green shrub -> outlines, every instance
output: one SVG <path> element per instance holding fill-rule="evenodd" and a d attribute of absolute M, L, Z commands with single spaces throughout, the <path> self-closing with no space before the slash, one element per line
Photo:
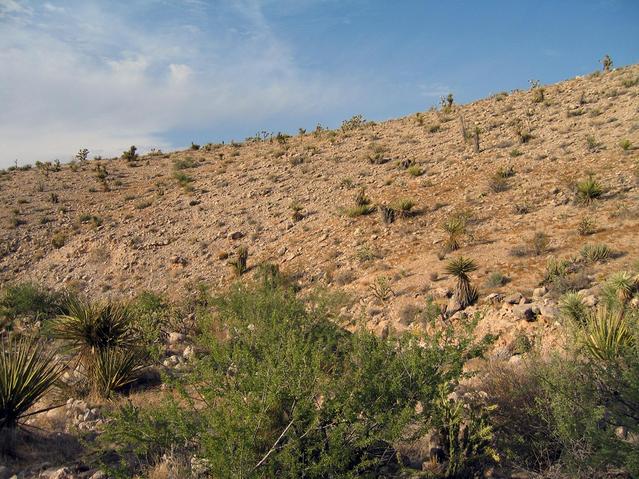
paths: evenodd
<path fill-rule="evenodd" d="M 623 151 L 628 151 L 631 149 L 632 145 L 631 141 L 629 139 L 625 139 L 620 141 L 620 147 L 621 147 Z"/>
<path fill-rule="evenodd" d="M 594 199 L 600 198 L 604 191 L 600 183 L 596 181 L 595 177 L 592 174 L 587 177 L 589 178 L 577 183 L 576 188 L 576 198 L 577 202 L 583 204 L 587 205 L 591 203 Z"/>
<path fill-rule="evenodd" d="M 53 293 L 33 283 L 18 283 L 7 285 L 0 293 L 0 320 L 4 320 L 7 324 L 11 321 L 18 318 L 23 317 L 27 318 L 32 321 L 39 321 L 51 318 L 58 314 L 63 313 L 67 296 L 66 294 L 58 293 Z"/>
<path fill-rule="evenodd" d="M 14 428 L 24 416 L 36 414 L 29 411 L 47 391 L 53 387 L 63 368 L 54 361 L 53 353 L 45 353 L 41 345 L 33 340 L 24 339 L 20 340 L 0 340 L 0 434 L 4 428 Z"/>
<path fill-rule="evenodd" d="M 383 339 L 364 331 L 346 332 L 337 327 L 321 304 L 303 304 L 289 290 L 238 285 L 226 295 L 215 300 L 216 312 L 201 329 L 206 332 L 199 342 L 209 350 L 197 363 L 194 375 L 183 377 L 183 400 L 176 400 L 173 393 L 167 394 L 161 406 L 139 407 L 125 406 L 107 426 L 106 441 L 117 444 L 139 460 L 156 460 L 169 451 L 187 458 L 195 456 L 203 460 L 212 474 L 218 477 L 251 477 L 307 478 L 379 476 L 382 467 L 392 467 L 396 453 L 392 447 L 395 442 L 423 432 L 425 427 L 435 423 L 436 401 L 458 383 L 466 360 L 477 355 L 485 343 L 472 341 L 472 324 L 455 331 L 451 326 L 440 332 L 419 339 L 406 335 Z"/>
<path fill-rule="evenodd" d="M 508 278 L 499 272 L 496 271 L 491 273 L 488 277 L 486 281 L 486 286 L 490 288 L 496 288 L 500 287 L 504 285 L 508 282 Z"/>
<path fill-rule="evenodd" d="M 592 262 L 605 262 L 612 256 L 613 252 L 609 246 L 605 244 L 602 243 L 598 244 L 588 244 L 584 245 L 580 251 L 580 255 L 585 261 Z"/>
<path fill-rule="evenodd" d="M 424 170 L 418 165 L 413 165 L 407 168 L 407 170 L 408 174 L 413 177 L 418 177 L 423 175 L 424 174 Z"/>
<path fill-rule="evenodd" d="M 584 216 L 579 222 L 577 228 L 578 235 L 585 236 L 594 234 L 597 230 L 596 225 L 596 221 L 592 217 Z"/>
<path fill-rule="evenodd" d="M 140 333 L 133 327 L 128 311 L 124 307 L 111 303 L 101 304 L 74 300 L 68 305 L 68 313 L 57 318 L 53 324 L 52 329 L 55 337 L 65 343 L 70 352 L 77 356 L 92 387 L 94 393 L 107 397 L 121 387 L 135 380 L 143 362 Z"/>

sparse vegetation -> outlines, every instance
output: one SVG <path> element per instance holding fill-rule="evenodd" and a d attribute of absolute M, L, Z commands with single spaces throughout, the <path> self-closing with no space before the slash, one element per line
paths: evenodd
<path fill-rule="evenodd" d="M 589 205 L 596 199 L 600 198 L 604 191 L 602 186 L 595 178 L 593 174 L 591 174 L 584 180 L 577 183 L 576 188 L 576 198 L 578 203 L 585 205 Z"/>
<path fill-rule="evenodd" d="M 450 260 L 446 266 L 446 272 L 457 278 L 453 297 L 457 300 L 461 308 L 463 309 L 472 304 L 478 299 L 478 291 L 470 282 L 469 274 L 477 269 L 475 262 L 471 259 L 460 256 L 460 257 Z"/>

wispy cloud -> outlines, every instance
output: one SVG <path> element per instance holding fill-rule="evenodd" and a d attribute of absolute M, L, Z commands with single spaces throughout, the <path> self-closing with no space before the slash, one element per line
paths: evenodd
<path fill-rule="evenodd" d="M 298 68 L 288 46 L 274 33 L 257 0 L 242 0 L 215 10 L 209 2 L 186 0 L 168 7 L 160 0 L 136 0 L 123 9 L 101 1 L 30 4 L 16 0 L 0 0 L 0 64 L 4 65 L 0 73 L 0 136 L 2 143 L 0 166 L 5 166 L 17 159 L 24 162 L 57 158 L 68 159 L 79 147 L 88 147 L 94 154 L 113 155 L 132 143 L 144 148 L 173 146 L 166 133 L 172 130 L 200 129 L 206 125 L 213 131 L 228 122 L 240 123 L 244 117 L 257 121 L 285 111 L 302 113 L 329 108 L 356 94 L 343 82 Z M 153 15 L 160 7 L 192 11 L 178 19 L 160 19 L 156 25 Z M 201 15 L 220 26 L 212 34 L 197 25 Z M 150 17 L 144 22 L 138 21 L 146 15 Z M 233 24 L 234 29 L 221 27 Z"/>

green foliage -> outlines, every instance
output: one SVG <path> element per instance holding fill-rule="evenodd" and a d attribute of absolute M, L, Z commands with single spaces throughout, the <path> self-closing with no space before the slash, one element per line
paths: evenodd
<path fill-rule="evenodd" d="M 137 147 L 132 145 L 129 149 L 123 152 L 122 157 L 124 159 L 128 162 L 134 162 L 138 160 L 139 156 L 137 152 Z"/>
<path fill-rule="evenodd" d="M 174 170 L 181 170 L 195 168 L 199 165 L 197 161 L 192 157 L 189 156 L 182 159 L 175 159 L 173 162 L 173 166 Z"/>
<path fill-rule="evenodd" d="M 423 175 L 424 174 L 424 170 L 418 165 L 412 165 L 407 168 L 407 170 L 408 174 L 413 177 L 418 177 Z"/>
<path fill-rule="evenodd" d="M 108 438 L 139 459 L 158 458 L 169 451 L 186 457 L 197 456 L 208 465 L 209 473 L 220 477 L 271 478 L 306 478 L 378 476 L 381 467 L 389 467 L 396 456 L 391 444 L 415 433 L 420 434 L 433 420 L 440 391 L 452 389 L 461 377 L 464 363 L 483 349 L 485 343 L 472 341 L 472 323 L 454 331 L 451 325 L 444 330 L 418 339 L 409 335 L 383 339 L 365 331 L 348 333 L 336 326 L 327 310 L 316 301 L 305 305 L 286 289 L 238 285 L 225 296 L 215 300 L 216 312 L 201 329 L 206 332 L 200 343 L 209 350 L 197 363 L 195 371 L 178 388 L 184 395 L 179 401 L 169 393 L 162 405 L 151 408 L 125 407 L 108 425 Z"/>
<path fill-rule="evenodd" d="M 67 294 L 53 293 L 33 283 L 18 283 L 7 285 L 0 293 L 0 326 L 5 325 L 10 325 L 12 321 L 18 318 L 25 318 L 32 322 L 48 319 L 63 312 Z"/>
<path fill-rule="evenodd" d="M 631 141 L 628 139 L 623 139 L 625 140 L 621 140 L 619 144 L 623 151 L 628 151 L 631 149 L 632 145 Z"/>
<path fill-rule="evenodd" d="M 586 205 L 591 204 L 595 199 L 600 198 L 604 191 L 602 186 L 591 173 L 585 180 L 577 183 L 576 188 L 576 198 L 577 202 Z"/>
<path fill-rule="evenodd" d="M 455 288 L 454 295 L 462 309 L 474 303 L 478 297 L 478 291 L 471 283 L 468 274 L 476 270 L 477 266 L 473 260 L 460 256 L 457 258 L 451 259 L 446 266 L 446 272 L 456 277 L 457 281 Z"/>
<path fill-rule="evenodd" d="M 500 458 L 493 444 L 494 436 L 489 416 L 495 408 L 494 406 L 469 405 L 460 400 L 453 399 L 448 396 L 446 389 L 442 389 L 435 403 L 435 413 L 444 441 L 444 448 L 447 458 L 445 477 L 458 478 L 474 477 L 477 472 L 482 470 L 489 464 L 499 462 Z"/>
<path fill-rule="evenodd" d="M 598 244 L 588 244 L 584 245 L 580 251 L 580 255 L 585 261 L 592 262 L 604 262 L 610 258 L 613 253 L 609 246 L 605 244 L 602 243 Z"/>
<path fill-rule="evenodd" d="M 123 307 L 114 303 L 100 304 L 75 300 L 69 303 L 68 314 L 59 316 L 55 321 L 52 328 L 55 337 L 63 341 L 69 350 L 79 358 L 85 374 L 93 387 L 93 392 L 106 397 L 119 388 L 135 380 L 143 362 L 140 333 L 133 328 L 128 311 Z"/>
<path fill-rule="evenodd" d="M 457 250 L 461 247 L 462 238 L 467 235 L 467 226 L 469 218 L 469 215 L 463 212 L 459 212 L 454 214 L 453 214 L 442 223 L 441 227 L 448 235 L 445 241 L 444 247 L 447 252 L 451 252 Z"/>
<path fill-rule="evenodd" d="M 586 236 L 594 234 L 597 230 L 596 225 L 596 221 L 592 217 L 584 216 L 579 222 L 577 229 L 578 234 L 582 236 Z"/>
<path fill-rule="evenodd" d="M 370 284 L 370 288 L 374 296 L 379 300 L 384 301 L 388 299 L 394 293 L 391 286 L 391 280 L 386 276 L 379 276 Z"/>
<path fill-rule="evenodd" d="M 631 330 L 632 326 L 623 309 L 610 310 L 604 306 L 597 308 L 595 313 L 590 314 L 587 319 L 582 336 L 581 340 L 587 352 L 593 357 L 600 360 L 613 360 L 619 357 L 625 349 L 631 345 L 633 338 Z"/>
<path fill-rule="evenodd" d="M 62 370 L 62 366 L 54 362 L 52 353 L 45 353 L 40 344 L 33 340 L 24 339 L 20 340 L 8 340 L 0 341 L 0 432 L 5 428 L 14 428 L 23 417 L 36 413 L 28 413 L 32 406 L 54 385 Z"/>
<path fill-rule="evenodd" d="M 508 277 L 497 271 L 491 273 L 488 277 L 486 281 L 486 286 L 490 288 L 496 288 L 500 287 L 504 285 L 508 282 Z"/>
<path fill-rule="evenodd" d="M 560 311 L 563 317 L 574 323 L 585 323 L 588 316 L 588 308 L 584 303 L 582 298 L 578 293 L 570 292 L 572 293 L 567 293 L 561 297 L 559 304 Z"/>

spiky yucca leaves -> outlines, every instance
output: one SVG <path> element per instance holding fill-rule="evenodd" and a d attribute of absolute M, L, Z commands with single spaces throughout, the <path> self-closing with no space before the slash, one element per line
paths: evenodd
<path fill-rule="evenodd" d="M 602 360 L 612 360 L 618 357 L 621 352 L 632 344 L 633 338 L 630 321 L 626 315 L 624 309 L 611 309 L 602 305 L 594 313 L 589 316 L 582 335 L 582 342 L 586 350 L 592 357 Z"/>
<path fill-rule="evenodd" d="M 580 254 L 585 261 L 592 262 L 603 262 L 609 259 L 613 254 L 613 252 L 609 246 L 603 243 L 598 244 L 587 244 L 582 247 Z"/>
<path fill-rule="evenodd" d="M 446 271 L 457 278 L 457 283 L 455 287 L 454 296 L 462 308 L 464 308 L 474 303 L 477 299 L 478 295 L 478 291 L 471 283 L 468 274 L 476 270 L 477 268 L 475 262 L 471 259 L 460 256 L 449 261 L 446 267 Z"/>
<path fill-rule="evenodd" d="M 102 304 L 76 301 L 69 305 L 69 314 L 59 317 L 53 329 L 56 337 L 63 340 L 77 356 L 83 367 L 84 373 L 90 382 L 94 393 L 106 397 L 123 386 L 132 382 L 137 378 L 138 371 L 142 368 L 145 355 L 142 351 L 140 334 L 132 325 L 125 307 L 115 304 Z"/>
<path fill-rule="evenodd" d="M 598 198 L 603 194 L 604 190 L 601 184 L 595 179 L 594 175 L 590 174 L 587 179 L 586 179 L 576 184 L 576 196 L 577 202 L 583 204 L 588 205 L 594 200 Z"/>
<path fill-rule="evenodd" d="M 457 250 L 461 247 L 461 241 L 467 230 L 467 217 L 462 214 L 455 214 L 442 223 L 441 227 L 448 235 L 445 241 L 445 249 L 449 252 Z"/>
<path fill-rule="evenodd" d="M 588 308 L 584 303 L 582 297 L 577 293 L 567 293 L 561 297 L 559 305 L 560 311 L 563 317 L 577 324 L 582 324 L 586 322 L 588 315 Z"/>
<path fill-rule="evenodd" d="M 22 339 L 17 341 L 9 340 L 1 342 L 0 347 L 0 430 L 4 428 L 13 428 L 19 423 L 20 419 L 26 416 L 29 409 L 52 387 L 62 371 L 62 366 L 54 361 L 52 353 L 45 353 L 40 344 L 33 340 Z"/>
<path fill-rule="evenodd" d="M 77 300 L 71 302 L 68 307 L 68 314 L 58 317 L 53 327 L 54 335 L 67 343 L 75 353 L 83 357 L 91 356 L 102 349 L 111 348 L 127 348 L 137 345 L 138 339 L 125 308 L 116 304 L 110 304 L 90 303 Z"/>
<path fill-rule="evenodd" d="M 639 275 L 635 276 L 625 270 L 611 275 L 606 282 L 602 290 L 602 295 L 606 303 L 609 307 L 620 306 L 624 306 L 631 300 L 633 295 L 639 290 Z"/>
<path fill-rule="evenodd" d="M 139 375 L 145 364 L 144 357 L 138 349 L 120 349 L 108 348 L 100 351 L 95 355 L 91 372 L 91 379 L 96 393 L 103 397 L 109 397 L 113 391 L 119 390 L 135 381 Z"/>

